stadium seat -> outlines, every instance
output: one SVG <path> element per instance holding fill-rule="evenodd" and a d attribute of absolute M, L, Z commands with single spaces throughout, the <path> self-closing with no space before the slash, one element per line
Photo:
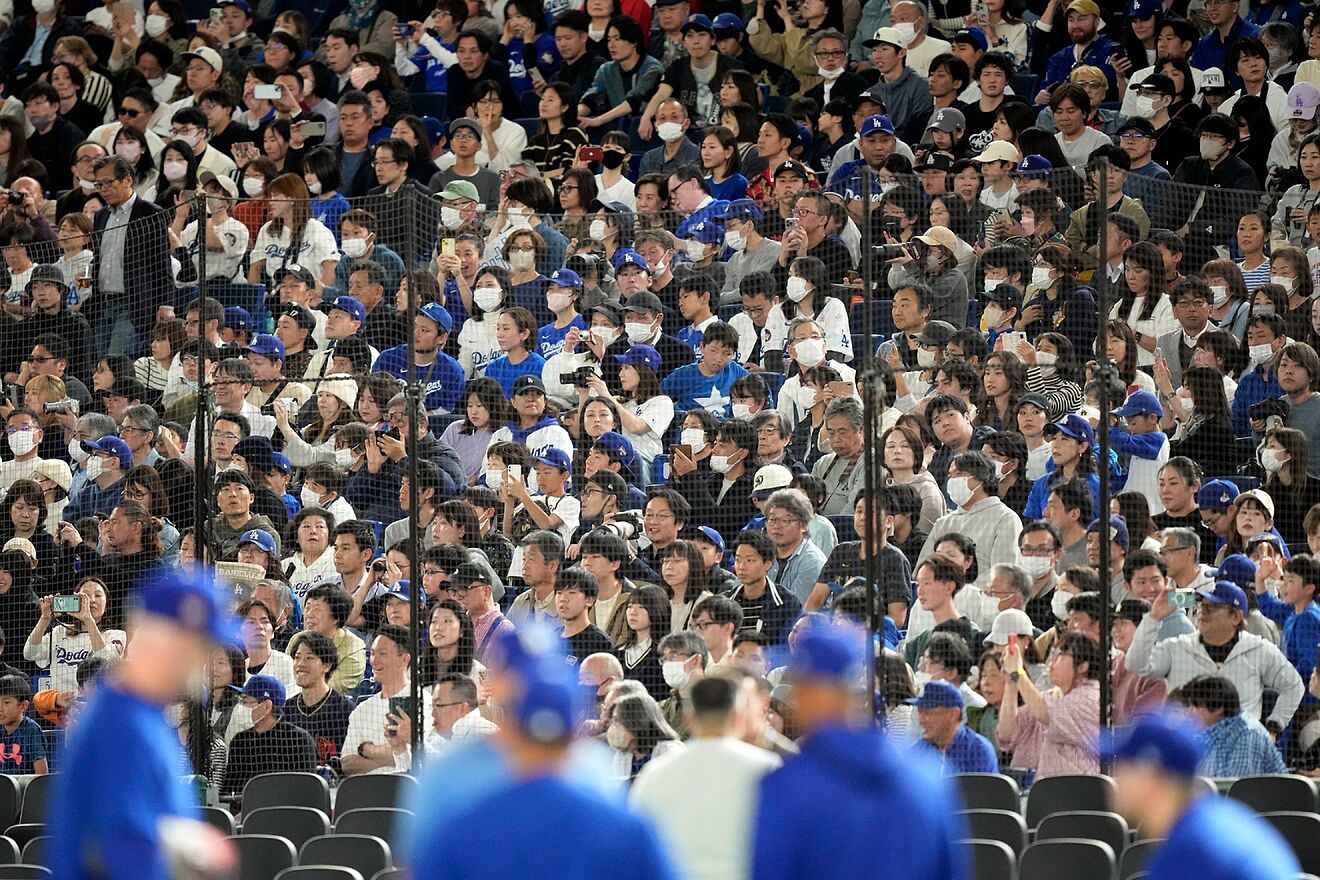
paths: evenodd
<path fill-rule="evenodd" d="M 44 880 L 53 876 L 52 872 L 43 866 L 24 864 L 6 865 L 0 873 L 0 877 L 4 880 Z"/>
<path fill-rule="evenodd" d="M 1015 811 L 987 809 L 974 809 L 960 812 L 968 827 L 968 834 L 972 839 L 997 841 L 1007 844 L 1013 853 L 1015 862 L 1027 845 L 1027 829 L 1022 815 Z"/>
<path fill-rule="evenodd" d="M 219 301 L 225 306 L 238 306 L 248 310 L 260 332 L 265 332 L 264 328 L 267 315 L 265 303 L 267 295 L 266 285 L 262 284 L 251 284 L 208 282 L 207 295 Z"/>
<path fill-rule="evenodd" d="M 1119 880 L 1131 880 L 1139 872 L 1145 871 L 1145 867 L 1153 851 L 1164 842 L 1163 839 L 1144 839 L 1130 843 L 1124 850 L 1119 861 Z"/>
<path fill-rule="evenodd" d="M 17 824 L 9 827 L 5 832 L 5 836 L 11 839 L 20 850 L 31 840 L 46 833 L 46 825 L 38 823 L 30 823 L 28 824 Z"/>
<path fill-rule="evenodd" d="M 520 118 L 513 121 L 523 127 L 529 139 L 535 135 L 541 126 L 541 120 L 538 118 Z"/>
<path fill-rule="evenodd" d="M 854 523 L 854 518 L 852 514 L 828 516 L 828 518 L 835 529 L 839 542 L 855 541 L 859 540 Z"/>
<path fill-rule="evenodd" d="M 326 813 L 318 809 L 298 806 L 284 806 L 263 808 L 245 815 L 241 834 L 261 834 L 276 835 L 287 839 L 298 848 L 309 839 L 329 833 L 329 821 Z"/>
<path fill-rule="evenodd" d="M 12 839 L 6 836 L 0 836 L 0 865 L 7 865 L 18 864 L 21 862 L 19 846 Z"/>
<path fill-rule="evenodd" d="M 464 416 L 461 414 L 448 413 L 444 414 L 436 414 L 428 416 L 428 423 L 431 431 L 438 439 L 448 426 L 454 422 L 461 420 Z"/>
<path fill-rule="evenodd" d="M 381 871 L 374 875 L 370 880 L 408 880 L 410 874 L 406 869 L 400 868 L 390 868 Z"/>
<path fill-rule="evenodd" d="M 275 880 L 364 880 L 363 875 L 354 869 L 331 866 L 303 866 L 286 869 L 276 876 Z"/>
<path fill-rule="evenodd" d="M 1057 812 L 1045 817 L 1036 830 L 1036 841 L 1056 839 L 1081 838 L 1098 840 L 1108 844 L 1115 853 L 1122 853 L 1131 840 L 1127 822 L 1117 813 L 1094 811 Z"/>
<path fill-rule="evenodd" d="M 1029 103 L 1034 102 L 1035 96 L 1039 90 L 1039 76 L 1029 73 L 1017 73 L 1011 79 L 1011 87 L 1015 95 L 1022 97 Z"/>
<path fill-rule="evenodd" d="M 32 839 L 23 847 L 21 864 L 40 865 L 44 864 L 44 849 L 53 838 L 47 834 Z M 0 872 L 1 877 L 4 872 Z"/>
<path fill-rule="evenodd" d="M 1306 777 L 1294 775 L 1259 775 L 1240 778 L 1232 784 L 1228 791 L 1228 796 L 1243 802 L 1259 813 L 1279 811 L 1288 812 L 1315 812 L 1317 808 L 1317 787 L 1314 781 Z"/>
<path fill-rule="evenodd" d="M 7 775 L 0 775 L 0 827 L 7 827 L 18 822 L 20 818 L 23 799 L 22 789 L 17 779 Z"/>
<path fill-rule="evenodd" d="M 965 327 L 979 328 L 979 318 L 981 314 L 982 307 L 978 300 L 974 298 L 970 298 L 968 302 L 968 307 Z"/>
<path fill-rule="evenodd" d="M 237 826 L 233 815 L 226 809 L 219 807 L 201 807 L 201 819 L 219 830 L 228 837 L 236 833 Z"/>
<path fill-rule="evenodd" d="M 334 834 L 362 834 L 374 836 L 384 840 L 393 847 L 397 847 L 398 843 L 397 836 L 403 825 L 402 819 L 411 814 L 408 810 L 394 808 L 361 808 L 340 812 L 335 823 Z"/>
<path fill-rule="evenodd" d="M 972 839 L 960 841 L 959 845 L 970 850 L 970 857 L 973 867 L 972 876 L 979 880 L 1016 880 L 1016 858 L 1011 848 L 1001 841 L 995 840 Z"/>
<path fill-rule="evenodd" d="M 340 785 L 336 793 L 335 806 L 335 816 L 341 816 L 353 810 L 369 808 L 398 808 L 417 787 L 416 779 L 409 776 L 393 775 L 368 775 L 347 777 Z"/>
<path fill-rule="evenodd" d="M 411 94 L 414 111 L 419 117 L 429 115 L 441 120 L 445 119 L 447 107 L 447 93 L 441 92 L 415 92 Z"/>
<path fill-rule="evenodd" d="M 1116 880 L 1116 860 L 1113 850 L 1103 842 L 1086 839 L 1056 839 L 1033 843 L 1024 851 L 1019 868 L 1019 880 L 1056 880 L 1064 872 L 1070 880 Z M 1066 872 L 1061 871 L 1061 866 L 1067 866 Z"/>
<path fill-rule="evenodd" d="M 378 871 L 394 866 L 390 845 L 380 838 L 364 835 L 329 835 L 308 840 L 300 850 L 299 863 L 309 865 L 330 864 L 353 868 L 366 877 L 374 876 Z"/>
<path fill-rule="evenodd" d="M 26 823 L 40 823 L 44 821 L 49 794 L 54 777 L 48 774 L 32 776 L 23 792 L 23 803 L 21 813 L 21 822 Z"/>
<path fill-rule="evenodd" d="M 1114 783 L 1111 777 L 1100 775 L 1068 775 L 1036 780 L 1028 795 L 1026 809 L 1026 822 L 1029 829 L 1036 829 L 1046 816 L 1056 813 L 1088 810 L 1109 811 L 1113 803 Z"/>
<path fill-rule="evenodd" d="M 990 809 L 1020 812 L 1021 808 L 1019 787 L 1013 779 L 999 774 L 970 774 L 958 774 L 955 778 L 961 792 L 963 803 L 966 809 Z"/>
<path fill-rule="evenodd" d="M 287 806 L 311 807 L 329 815 L 331 811 L 330 793 L 325 779 L 314 773 L 275 772 L 258 775 L 247 782 L 244 787 L 242 801 L 244 815 L 263 808 Z"/>
<path fill-rule="evenodd" d="M 1268 822 L 1282 835 L 1294 852 L 1304 872 L 1320 875 L 1320 817 L 1313 812 L 1288 811 L 1264 812 L 1261 817 Z"/>
<path fill-rule="evenodd" d="M 273 880 L 276 875 L 297 863 L 296 849 L 290 841 L 280 836 L 254 834 L 229 837 L 237 849 L 239 860 L 239 871 L 238 880 Z"/>

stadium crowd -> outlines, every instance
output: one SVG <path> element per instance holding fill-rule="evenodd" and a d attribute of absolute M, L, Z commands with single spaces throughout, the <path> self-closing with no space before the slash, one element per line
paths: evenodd
<path fill-rule="evenodd" d="M 1013 771 L 1025 779 L 1099 771 L 1100 676 L 1108 668 L 1116 723 L 1171 702 L 1203 727 L 1202 776 L 1320 771 L 1320 353 L 1320 30 L 1299 2 L 921 2 L 536 0 L 307 4 L 19 0 L 0 14 L 0 292 L 5 449 L 0 467 L 0 624 L 10 646 L 0 680 L 0 772 L 46 772 L 45 729 L 76 723 L 77 699 L 126 648 L 125 615 L 144 571 L 218 564 L 241 583 L 243 642 L 214 652 L 204 707 L 178 710 L 184 756 L 238 808 L 246 781 L 271 768 L 373 775 L 413 771 L 411 722 L 398 703 L 419 676 L 428 756 L 497 731 L 502 710 L 484 665 L 498 636 L 540 622 L 554 627 L 593 707 L 578 732 L 608 745 L 617 776 L 667 832 L 701 841 L 727 829 L 666 822 L 687 781 L 720 768 L 742 780 L 739 809 L 812 726 L 785 671 L 814 627 L 867 630 L 867 567 L 884 624 L 876 655 L 878 710 L 894 742 L 929 754 L 947 773 Z M 879 491 L 865 494 L 866 396 L 878 409 Z M 420 657 L 408 647 L 413 593 L 422 605 Z M 1101 655 L 1101 620 L 1112 618 L 1112 656 Z M 1107 461 L 1096 438 L 1102 409 L 1109 413 Z"/>

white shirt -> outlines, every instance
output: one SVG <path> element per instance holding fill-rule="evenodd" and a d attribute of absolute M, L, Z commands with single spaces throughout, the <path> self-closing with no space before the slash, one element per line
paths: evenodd
<path fill-rule="evenodd" d="M 116 629 L 102 630 L 104 648 L 100 651 L 93 651 L 89 634 L 83 633 L 71 636 L 68 629 L 61 625 L 54 625 L 36 646 L 25 640 L 22 653 L 24 658 L 42 668 L 50 668 L 50 688 L 59 691 L 78 691 L 76 677 L 77 667 L 85 660 L 94 656 L 108 660 L 121 656 L 127 641 L 124 631 Z M 52 663 L 52 643 L 54 659 Z"/>
<path fill-rule="evenodd" d="M 598 200 L 603 203 L 615 201 L 625 204 L 632 211 L 636 211 L 635 186 L 633 181 L 624 176 L 612 187 L 606 188 L 603 183 L 601 175 L 596 175 L 596 182 L 598 189 Z"/>
<path fill-rule="evenodd" d="M 1085 126 L 1079 136 L 1074 140 L 1069 140 L 1065 138 L 1062 132 L 1056 132 L 1055 138 L 1069 164 L 1073 166 L 1085 166 L 1091 153 L 1100 147 L 1111 144 L 1110 138 L 1102 132 Z"/>
<path fill-rule="evenodd" d="M 241 278 L 240 271 L 242 262 L 246 256 L 250 236 L 247 228 L 242 222 L 230 217 L 215 229 L 224 249 L 219 252 L 208 250 L 206 257 L 207 278 L 221 277 L 230 280 Z M 193 248 L 197 238 L 198 224 L 194 222 L 186 226 L 180 238 L 196 265 L 201 244 Z"/>
<path fill-rule="evenodd" d="M 334 554 L 332 548 L 328 548 L 309 565 L 305 563 L 302 552 L 296 552 L 284 560 L 285 566 L 292 564 L 293 570 L 289 575 L 289 586 L 300 600 L 305 599 L 308 592 L 315 587 L 325 583 L 335 583 L 338 579 L 333 560 Z"/>
<path fill-rule="evenodd" d="M 291 236 L 288 227 L 282 229 L 278 235 L 272 230 L 272 222 L 268 222 L 261 227 L 253 247 L 251 258 L 253 264 L 265 262 L 264 270 L 271 275 L 286 262 L 295 263 L 307 267 L 319 278 L 322 273 L 322 264 L 327 261 L 338 262 L 340 255 L 334 236 L 321 222 L 315 219 L 309 219 L 303 233 L 300 250 L 295 254 L 289 253 Z"/>
<path fill-rule="evenodd" d="M 813 318 L 821 328 L 827 351 L 841 352 L 845 361 L 852 359 L 852 341 L 847 309 L 841 300 L 831 297 L 821 300 L 822 292 L 816 291 L 816 298 L 819 305 Z M 787 331 L 790 321 L 785 316 L 782 303 L 777 303 L 770 308 L 762 335 L 762 351 L 782 351 L 787 358 Z M 804 316 L 803 311 L 799 308 L 795 317 Z"/>
<path fill-rule="evenodd" d="M 673 399 L 663 394 L 658 394 L 639 404 L 630 399 L 625 405 L 633 415 L 644 420 L 651 428 L 645 433 L 634 433 L 626 430 L 622 431 L 632 444 L 637 454 L 646 461 L 650 461 L 663 450 L 663 437 L 674 417 Z"/>
<path fill-rule="evenodd" d="M 389 709 L 389 698 L 406 698 L 411 696 L 411 684 L 406 678 L 400 691 L 390 695 L 379 694 L 358 704 L 349 717 L 347 732 L 341 754 L 345 756 L 356 755 L 360 745 L 364 743 L 386 744 L 384 729 Z M 430 719 L 432 698 L 430 689 L 422 688 L 423 707 L 419 716 L 423 719 Z M 405 772 L 409 767 L 398 768 L 396 760 L 396 767 L 384 766 L 375 767 L 364 775 L 383 775 Z"/>
<path fill-rule="evenodd" d="M 658 834 L 676 860 L 680 875 L 693 880 L 726 880 L 748 876 L 752 820 L 762 778 L 782 764 L 780 758 L 773 753 L 728 737 L 691 739 L 685 749 L 654 757 L 639 773 L 630 794 L 631 807 L 654 823 Z"/>
<path fill-rule="evenodd" d="M 260 673 L 274 677 L 285 687 L 287 696 L 291 697 L 301 691 L 294 678 L 294 669 L 292 657 L 284 652 L 272 649 L 269 656 Z"/>
<path fill-rule="evenodd" d="M 495 332 L 499 312 L 485 314 L 480 321 L 470 318 L 465 321 L 459 333 L 459 361 L 468 379 L 483 377 L 490 362 L 505 354 L 498 344 Z"/>

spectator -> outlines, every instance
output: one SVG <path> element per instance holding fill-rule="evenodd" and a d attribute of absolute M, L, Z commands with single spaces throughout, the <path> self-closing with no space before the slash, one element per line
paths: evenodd
<path fill-rule="evenodd" d="M 962 773 L 998 773 L 998 759 L 992 743 L 963 723 L 964 701 L 958 687 L 945 681 L 935 680 L 927 683 L 920 696 L 907 702 L 916 707 L 923 738 L 918 751 L 938 753 L 943 773 L 947 775 Z"/>
<path fill-rule="evenodd" d="M 380 692 L 358 704 L 350 716 L 341 759 L 345 775 L 377 775 L 406 771 L 408 767 L 399 767 L 392 745 L 386 741 L 387 736 L 396 736 L 398 723 L 393 704 L 401 698 L 410 700 L 408 634 L 405 628 L 388 624 L 380 628 L 372 644 L 371 656 L 374 675 L 381 687 Z M 418 707 L 419 717 L 431 717 L 431 693 L 423 691 L 423 707 Z"/>
<path fill-rule="evenodd" d="M 249 678 L 242 688 L 241 704 L 251 713 L 252 726 L 236 735 L 230 743 L 228 761 L 220 794 L 238 810 L 245 787 L 251 779 L 277 766 L 291 772 L 311 773 L 315 771 L 318 755 L 315 742 L 306 730 L 289 722 L 286 713 L 286 690 L 279 680 L 270 675 L 258 674 Z"/>
<path fill-rule="evenodd" d="M 1229 679 L 1216 675 L 1199 675 L 1185 683 L 1173 697 L 1184 704 L 1202 728 L 1201 739 L 1205 750 L 1197 767 L 1196 773 L 1214 778 L 1238 777 L 1286 773 L 1286 768 L 1273 739 L 1257 721 L 1244 715 L 1236 689 Z"/>
<path fill-rule="evenodd" d="M 1015 766 L 1034 769 L 1038 778 L 1071 774 L 1096 774 L 1099 768 L 1098 737 L 1098 684 L 1103 658 L 1094 639 L 1079 633 L 1067 632 L 1057 639 L 1050 658 L 1049 680 L 1055 689 L 1042 694 L 1029 677 L 1023 675 L 1022 647 L 1010 645 L 1004 655 L 1004 668 L 1009 676 L 1000 708 L 998 733 L 1000 747 L 1013 749 Z"/>

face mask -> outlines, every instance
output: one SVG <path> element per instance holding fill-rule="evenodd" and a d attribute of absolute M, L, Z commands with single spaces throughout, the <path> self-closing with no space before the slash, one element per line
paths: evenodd
<path fill-rule="evenodd" d="M 157 38 L 164 34 L 168 27 L 169 19 L 164 16 L 155 14 L 151 14 L 146 17 L 145 24 L 145 28 L 147 35 L 153 38 Z"/>
<path fill-rule="evenodd" d="M 98 456 L 90 456 L 85 463 L 85 471 L 88 479 L 94 481 L 104 472 L 104 460 Z"/>
<path fill-rule="evenodd" d="M 1254 363 L 1262 363 L 1269 360 L 1273 354 L 1273 350 L 1271 345 L 1266 342 L 1261 344 L 1253 345 L 1249 347 L 1249 356 Z"/>
<path fill-rule="evenodd" d="M 86 462 L 91 455 L 83 449 L 79 440 L 71 440 L 67 446 L 67 450 L 71 459 L 75 462 L 80 464 Z"/>
<path fill-rule="evenodd" d="M 625 330 L 630 343 L 637 344 L 647 341 L 651 336 L 653 331 L 651 323 L 633 322 L 625 322 Z"/>
<path fill-rule="evenodd" d="M 372 73 L 370 69 L 366 67 L 355 67 L 350 72 L 349 79 L 355 89 L 360 90 L 369 82 L 373 79 Z"/>
<path fill-rule="evenodd" d="M 1212 293 L 1213 301 L 1213 306 L 1217 308 L 1221 307 L 1227 303 L 1229 295 L 1227 285 L 1210 285 L 1210 289 Z"/>
<path fill-rule="evenodd" d="M 162 77 L 148 78 L 147 80 L 149 84 L 153 89 L 164 83 L 166 77 Z"/>
<path fill-rule="evenodd" d="M 39 15 L 46 15 L 52 12 L 55 6 L 54 0 L 33 0 L 32 6 L 34 11 Z"/>
<path fill-rule="evenodd" d="M 604 152 L 601 162 L 604 168 L 612 170 L 620 168 L 625 160 L 626 154 L 616 150 L 608 150 Z"/>
<path fill-rule="evenodd" d="M 122 142 L 116 146 L 115 151 L 116 155 L 126 160 L 132 164 L 136 164 L 140 158 L 142 153 L 141 145 L 135 142 Z"/>
<path fill-rule="evenodd" d="M 1185 417 L 1188 422 L 1194 418 L 1195 406 L 1193 399 L 1189 396 L 1180 396 L 1180 402 L 1185 412 Z"/>
<path fill-rule="evenodd" d="M 605 29 L 597 29 L 589 26 L 588 33 L 589 40 L 599 42 L 605 38 Z"/>
<path fill-rule="evenodd" d="M 187 163 L 182 161 L 172 160 L 163 163 L 163 173 L 167 181 L 176 182 L 183 180 L 187 172 Z"/>
<path fill-rule="evenodd" d="M 814 367 L 823 362 L 825 358 L 825 346 L 822 340 L 814 338 L 800 339 L 794 343 L 794 360 L 804 369 Z"/>
<path fill-rule="evenodd" d="M 916 354 L 918 365 L 924 368 L 928 368 L 933 367 L 936 363 L 936 354 L 923 347 L 918 347 Z"/>
<path fill-rule="evenodd" d="M 7 439 L 9 447 L 16 456 L 22 456 L 33 450 L 37 444 L 35 438 L 35 432 L 28 430 L 23 430 L 16 433 L 8 435 Z"/>
<path fill-rule="evenodd" d="M 335 451 L 334 455 L 336 464 L 341 468 L 348 469 L 356 462 L 356 456 L 354 452 L 351 448 L 343 448 Z"/>
<path fill-rule="evenodd" d="M 791 276 L 787 279 L 786 286 L 786 293 L 789 299 L 794 302 L 800 302 L 805 299 L 809 292 L 806 279 L 795 276 Z"/>
<path fill-rule="evenodd" d="M 1037 365 L 1043 368 L 1056 366 L 1058 358 L 1056 354 L 1045 352 L 1039 352 L 1037 355 Z"/>
<path fill-rule="evenodd" d="M 734 419 L 741 420 L 746 420 L 750 419 L 752 415 L 750 405 L 737 403 L 732 404 L 732 415 Z"/>
<path fill-rule="evenodd" d="M 964 506 L 974 496 L 974 491 L 970 485 L 970 477 L 950 477 L 947 482 L 947 491 L 950 498 L 958 507 Z"/>
<path fill-rule="evenodd" d="M 251 709 L 240 703 L 234 706 L 231 718 L 231 723 L 237 731 L 243 731 L 252 728 L 254 723 Z"/>
<path fill-rule="evenodd" d="M 704 449 L 706 445 L 706 435 L 704 430 L 700 428 L 687 428 L 680 431 L 680 440 L 681 444 L 691 447 L 694 454 L 698 453 Z"/>
<path fill-rule="evenodd" d="M 502 484 L 505 472 L 503 469 L 485 469 L 483 476 L 484 484 L 489 488 L 497 490 Z"/>
<path fill-rule="evenodd" d="M 593 327 L 589 332 L 602 346 L 610 346 L 619 336 L 619 330 L 615 328 L 603 327 Z"/>
<path fill-rule="evenodd" d="M 1207 161 L 1212 161 L 1216 159 L 1223 153 L 1225 148 L 1219 144 L 1216 140 L 1202 137 L 1199 142 L 1199 153 L 1202 158 Z"/>
<path fill-rule="evenodd" d="M 731 461 L 729 456 L 715 455 L 710 456 L 710 465 L 713 472 L 720 474 L 727 474 L 736 463 Z"/>
<path fill-rule="evenodd" d="M 725 239 L 724 243 L 731 249 L 738 252 L 744 251 L 747 243 L 745 236 L 741 231 L 733 230 L 727 230 L 725 234 Z"/>
<path fill-rule="evenodd" d="M 652 272 L 650 278 L 656 278 L 665 274 L 668 267 L 665 262 L 661 261 L 651 265 Z"/>
<path fill-rule="evenodd" d="M 1037 556 L 1027 557 L 1021 557 L 1021 566 L 1033 580 L 1037 580 L 1043 577 L 1055 567 L 1050 557 L 1041 557 Z"/>
<path fill-rule="evenodd" d="M 79 180 L 79 186 L 82 191 L 86 193 L 94 192 L 95 188 L 95 181 L 91 180 Z"/>
<path fill-rule="evenodd" d="M 668 686 L 674 689 L 681 689 L 689 683 L 691 675 L 685 668 L 685 662 L 677 660 L 662 662 L 662 672 L 664 680 Z"/>
<path fill-rule="evenodd" d="M 441 209 L 441 220 L 446 229 L 453 230 L 462 225 L 462 219 L 460 210 L 449 206 L 443 206 Z"/>
<path fill-rule="evenodd" d="M 530 211 L 525 209 L 511 209 L 508 213 L 508 219 L 510 227 L 515 230 L 530 228 L 531 224 L 529 219 Z"/>
<path fill-rule="evenodd" d="M 1036 222 L 1034 217 L 1029 217 L 1023 216 L 1020 221 L 1020 224 L 1024 232 L 1029 236 L 1034 234 L 1036 230 Z"/>
<path fill-rule="evenodd" d="M 662 141 L 668 143 L 672 143 L 677 141 L 684 137 L 684 131 L 682 125 L 678 123 L 667 122 L 657 126 L 657 132 Z"/>
<path fill-rule="evenodd" d="M 917 671 L 914 675 L 914 680 L 916 687 L 916 692 L 921 693 L 926 685 L 931 681 L 933 677 L 931 673 Z"/>
<path fill-rule="evenodd" d="M 526 251 L 510 252 L 509 262 L 512 270 L 521 272 L 529 270 L 533 268 L 535 261 L 535 253 Z"/>
<path fill-rule="evenodd" d="M 342 241 L 341 249 L 344 255 L 352 259 L 357 259 L 365 256 L 367 249 L 367 243 L 365 238 L 347 238 Z"/>
<path fill-rule="evenodd" d="M 996 479 L 1001 480 L 1007 476 L 1008 472 L 1009 463 L 1005 462 L 994 462 Z"/>
<path fill-rule="evenodd" d="M 548 293 L 546 299 L 548 308 L 554 313 L 558 313 L 570 307 L 572 303 L 572 298 L 569 294 L 561 293 Z"/>
<path fill-rule="evenodd" d="M 310 194 L 314 196 L 318 196 L 322 194 L 323 190 L 322 184 L 318 180 L 307 184 Z M 447 209 L 442 209 L 442 218 L 443 216 L 443 211 Z"/>
<path fill-rule="evenodd" d="M 997 327 L 1003 320 L 1002 308 L 994 305 L 986 307 L 983 314 L 987 327 Z"/>
<path fill-rule="evenodd" d="M 1261 450 L 1259 457 L 1260 462 L 1263 468 L 1269 473 L 1277 473 L 1289 459 L 1281 456 L 1277 450 L 1267 448 Z"/>
<path fill-rule="evenodd" d="M 800 387 L 797 396 L 799 407 L 803 410 L 808 410 L 814 407 L 818 394 L 818 390 L 814 387 L 805 385 Z"/>
<path fill-rule="evenodd" d="M 1156 113 L 1154 99 L 1143 96 L 1138 96 L 1135 101 L 1135 115 L 1140 118 L 1149 119 L 1153 118 Z"/>
<path fill-rule="evenodd" d="M 984 292 L 988 294 L 993 293 L 1001 284 L 1006 283 L 1005 281 L 995 280 L 985 278 L 983 284 Z"/>
<path fill-rule="evenodd" d="M 1032 273 L 1032 285 L 1043 290 L 1051 285 L 1051 270 L 1046 267 L 1034 267 Z"/>
<path fill-rule="evenodd" d="M 606 739 L 610 747 L 621 752 L 628 750 L 630 742 L 629 733 L 620 725 L 616 724 L 612 724 L 607 728 Z"/>
<path fill-rule="evenodd" d="M 818 66 L 817 73 L 819 76 L 828 81 L 834 80 L 841 76 L 844 71 L 842 67 L 836 70 L 827 70 L 824 68 Z"/>
<path fill-rule="evenodd" d="M 916 35 L 914 23 L 895 23 L 893 26 L 898 32 L 903 41 L 903 47 L 909 45 Z"/>
<path fill-rule="evenodd" d="M 694 240 L 689 240 L 685 242 L 685 248 L 688 256 L 694 262 L 699 262 L 706 258 L 706 244 L 702 242 Z"/>
<path fill-rule="evenodd" d="M 937 274 L 942 270 L 944 261 L 940 255 L 936 254 L 931 254 L 927 256 L 925 263 L 925 269 L 928 274 Z"/>
<path fill-rule="evenodd" d="M 1067 619 L 1067 605 L 1073 594 L 1061 591 L 1056 589 L 1052 595 L 1051 604 L 1051 610 L 1054 615 L 1059 621 L 1063 621 Z"/>
<path fill-rule="evenodd" d="M 265 187 L 265 182 L 257 178 L 245 178 L 243 180 L 243 190 L 246 195 L 251 198 L 255 198 L 261 194 Z"/>
<path fill-rule="evenodd" d="M 498 287 L 481 287 L 474 291 L 474 304 L 484 312 L 491 312 L 500 308 L 504 298 L 503 288 Z"/>
<path fill-rule="evenodd" d="M 320 507 L 320 497 L 318 493 L 306 486 L 303 486 L 300 492 L 300 500 L 303 508 Z"/>
<path fill-rule="evenodd" d="M 1295 286 L 1296 280 L 1293 278 L 1276 275 L 1270 275 L 1270 283 L 1278 285 L 1284 288 L 1286 292 L 1291 294 Z"/>
<path fill-rule="evenodd" d="M 608 232 L 608 227 L 603 219 L 596 219 L 591 222 L 589 232 L 589 237 L 598 241 L 603 241 Z"/>
<path fill-rule="evenodd" d="M 41 116 L 30 116 L 29 118 L 34 128 L 38 130 L 43 130 L 50 126 L 54 119 L 53 115 L 43 115 Z"/>
<path fill-rule="evenodd" d="M 1288 59 L 1286 54 L 1280 47 L 1271 47 L 1267 49 L 1269 60 L 1269 65 L 1271 68 L 1276 67 L 1284 63 Z"/>

